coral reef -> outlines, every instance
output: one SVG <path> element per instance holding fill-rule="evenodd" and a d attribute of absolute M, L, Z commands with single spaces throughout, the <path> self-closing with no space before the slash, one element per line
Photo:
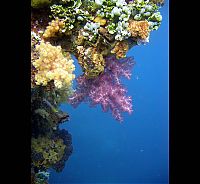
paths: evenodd
<path fill-rule="evenodd" d="M 164 5 L 164 0 L 57 0 L 31 0 L 31 106 L 31 125 L 32 129 L 31 146 L 31 183 L 36 184 L 47 184 L 49 176 L 48 169 L 51 168 L 58 172 L 62 171 L 73 150 L 72 143 L 72 138 L 68 131 L 60 128 L 59 125 L 69 121 L 69 114 L 60 110 L 60 106 L 63 102 L 76 107 L 82 102 L 88 102 L 92 108 L 99 104 L 102 108 L 103 112 L 111 112 L 116 121 L 123 122 L 123 112 L 133 113 L 132 101 L 132 97 L 127 95 L 127 90 L 123 85 L 121 81 L 121 76 L 130 79 L 134 62 L 133 58 L 125 57 L 128 50 L 140 44 L 147 44 L 151 35 L 151 31 L 157 30 L 161 24 L 162 20 L 162 16 L 158 10 Z M 82 70 L 82 74 L 76 78 L 77 84 L 73 90 L 73 82 L 75 79 L 75 66 L 72 56 L 76 57 Z"/>
<path fill-rule="evenodd" d="M 31 111 L 32 117 L 32 127 L 31 150 L 31 167 L 35 173 L 31 175 L 36 184 L 38 181 L 38 171 L 46 172 L 50 168 L 55 168 L 56 171 L 59 172 L 64 168 L 65 162 L 69 157 L 72 153 L 72 138 L 70 134 L 65 130 L 59 130 L 59 124 L 63 123 L 69 120 L 69 115 L 66 113 L 56 109 L 48 100 L 44 99 L 44 90 L 38 88 L 32 98 L 32 107 Z M 44 181 L 39 177 L 40 181 Z M 47 182 L 46 180 L 45 178 L 45 182 Z"/>

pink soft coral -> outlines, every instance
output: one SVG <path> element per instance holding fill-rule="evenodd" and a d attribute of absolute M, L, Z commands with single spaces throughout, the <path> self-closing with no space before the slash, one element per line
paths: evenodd
<path fill-rule="evenodd" d="M 68 102 L 74 107 L 77 107 L 82 101 L 89 102 L 91 106 L 96 106 L 94 105 L 100 104 L 104 112 L 111 110 L 114 118 L 122 123 L 123 119 L 121 113 L 124 112 L 132 113 L 132 100 L 130 96 L 125 96 L 127 91 L 122 85 L 119 78 L 123 76 L 130 80 L 131 70 L 134 64 L 133 58 L 127 58 L 118 60 L 114 57 L 116 56 L 106 57 L 106 67 L 104 73 L 94 79 L 88 79 L 84 76 L 79 76 L 77 79 L 77 84 L 78 82 L 77 88 L 74 94 L 70 97 Z"/>

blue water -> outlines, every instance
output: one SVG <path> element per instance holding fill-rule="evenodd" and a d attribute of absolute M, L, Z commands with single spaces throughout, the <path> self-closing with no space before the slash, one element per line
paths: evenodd
<path fill-rule="evenodd" d="M 72 136 L 73 152 L 66 164 L 64 169 L 60 174 L 50 170 L 50 175 L 49 184 L 72 184 L 70 183 L 82 184 L 92 183 L 99 184 L 104 183 L 111 184 L 119 183 L 124 184 L 128 183 L 135 184 L 167 184 L 169 180 L 169 174 L 168 170 L 169 166 L 169 150 L 168 146 L 169 140 L 169 98 L 168 87 L 169 77 L 168 31 L 168 2 L 166 1 L 164 7 L 160 8 L 163 18 L 162 24 L 158 30 L 151 32 L 150 39 L 150 43 L 144 46 L 138 46 L 133 48 L 128 52 L 128 56 L 133 56 L 136 62 L 132 72 L 132 76 L 131 80 L 122 80 L 128 91 L 128 95 L 132 95 L 134 112 L 132 115 L 124 114 L 124 122 L 121 124 L 113 119 L 111 113 L 103 113 L 100 107 L 95 108 L 91 108 L 86 104 L 82 104 L 75 109 L 65 103 L 60 108 L 70 114 L 70 121 L 62 125 L 61 128 L 66 128 Z M 76 61 L 76 76 L 80 75 L 81 70 Z"/>

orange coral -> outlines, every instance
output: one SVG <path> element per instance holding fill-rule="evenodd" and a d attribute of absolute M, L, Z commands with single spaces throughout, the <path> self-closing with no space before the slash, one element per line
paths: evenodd
<path fill-rule="evenodd" d="M 140 21 L 130 20 L 129 23 L 128 29 L 130 32 L 133 38 L 134 37 L 138 37 L 138 35 L 141 39 L 145 39 L 149 36 L 150 28 L 149 30 L 149 25 L 148 21 L 144 20 L 145 21 Z"/>

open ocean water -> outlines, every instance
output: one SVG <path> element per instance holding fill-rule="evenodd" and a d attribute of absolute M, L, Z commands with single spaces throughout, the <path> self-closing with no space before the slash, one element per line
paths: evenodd
<path fill-rule="evenodd" d="M 61 128 L 67 129 L 72 136 L 73 153 L 65 163 L 65 167 L 60 174 L 50 169 L 50 175 L 49 184 L 70 184 L 74 183 L 79 184 L 104 184 L 102 183 L 113 184 L 168 184 L 169 180 L 169 48 L 169 20 L 169 14 L 168 1 L 165 1 L 165 5 L 160 9 L 163 19 L 160 28 L 156 31 L 152 31 L 150 35 L 150 41 L 147 45 L 134 47 L 129 51 L 127 56 L 133 56 L 136 63 L 133 68 L 131 80 L 124 79 L 122 82 L 128 91 L 128 95 L 132 96 L 133 102 L 133 114 L 129 115 L 127 113 L 123 114 L 124 118 L 124 122 L 120 123 L 115 120 L 110 113 L 103 113 L 99 105 L 95 108 L 90 108 L 88 104 L 83 103 L 75 109 L 69 105 L 65 104 L 61 104 L 61 109 L 70 114 L 70 121 L 63 124 Z M 81 75 L 81 69 L 76 61 L 76 76 Z"/>

